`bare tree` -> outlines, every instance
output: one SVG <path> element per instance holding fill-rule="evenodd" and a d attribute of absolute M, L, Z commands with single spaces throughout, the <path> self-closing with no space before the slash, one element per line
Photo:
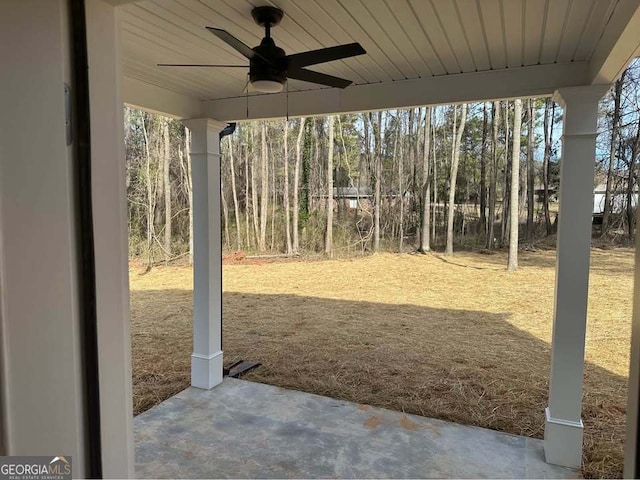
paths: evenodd
<path fill-rule="evenodd" d="M 164 233 L 164 247 L 165 261 L 169 260 L 171 256 L 172 218 L 171 191 L 170 169 L 171 151 L 170 146 L 169 123 L 167 119 L 163 117 L 162 124 L 163 148 L 163 172 L 164 194 L 164 208 L 165 212 Z"/>
<path fill-rule="evenodd" d="M 369 120 L 372 126 L 374 137 L 374 174 L 375 178 L 374 183 L 374 238 L 373 247 L 375 252 L 380 251 L 380 221 L 382 164 L 382 141 L 381 137 L 382 123 L 382 111 L 375 114 L 369 113 Z M 375 122 L 374 117 L 378 119 Z"/>
<path fill-rule="evenodd" d="M 550 199 L 549 192 L 550 160 L 553 141 L 553 134 L 555 110 L 555 104 L 552 99 L 545 99 L 544 122 L 543 126 L 544 132 L 544 142 L 545 142 L 542 171 L 543 187 L 543 208 L 545 220 L 546 234 L 549 235 L 552 233 L 552 226 L 550 218 L 550 212 L 549 203 Z"/>
<path fill-rule="evenodd" d="M 289 173 L 288 166 L 289 162 L 288 153 L 288 120 L 284 119 L 283 137 L 284 136 L 283 142 L 284 148 L 284 201 L 285 219 L 286 241 L 286 251 L 287 255 L 291 255 L 293 250 L 292 246 L 290 212 L 290 202 Z"/>
<path fill-rule="evenodd" d="M 434 107 L 433 114 L 434 118 L 432 132 L 433 130 L 432 147 L 433 178 L 432 180 L 433 188 L 433 202 L 432 229 L 431 233 L 433 242 L 435 245 L 436 239 L 437 211 L 438 205 L 438 186 L 437 179 L 438 167 L 438 163 L 436 155 L 436 119 L 437 107 Z"/>
<path fill-rule="evenodd" d="M 256 168 L 257 158 L 253 150 L 251 157 L 251 191 L 252 213 L 255 238 L 259 249 L 260 238 L 259 219 L 259 215 L 258 208 L 259 210 L 258 196 L 257 181 Z M 253 128 L 251 128 L 251 145 L 255 145 L 255 136 Z"/>
<path fill-rule="evenodd" d="M 296 158 L 294 170 L 293 201 L 293 243 L 292 247 L 293 253 L 297 254 L 299 250 L 299 213 L 300 207 L 299 198 L 300 178 L 301 156 L 301 147 L 305 124 L 305 117 L 300 118 L 299 132 L 296 141 Z"/>
<path fill-rule="evenodd" d="M 153 258 L 152 247 L 155 234 L 154 221 L 155 216 L 156 196 L 155 187 L 156 183 L 152 177 L 152 161 L 150 151 L 150 141 L 148 131 L 146 125 L 146 119 L 147 115 L 143 114 L 141 120 L 144 141 L 145 159 L 145 173 L 146 195 L 146 227 L 147 271 L 151 269 L 153 264 Z"/>
<path fill-rule="evenodd" d="M 615 82 L 613 91 L 614 99 L 614 106 L 611 133 L 609 161 L 607 175 L 605 196 L 602 229 L 603 234 L 606 233 L 610 225 L 610 218 L 612 206 L 612 191 L 614 188 L 614 178 L 615 160 L 618 143 L 620 124 L 621 100 L 624 81 L 627 71 L 626 69 Z"/>
<path fill-rule="evenodd" d="M 180 148 L 178 152 L 182 178 L 181 184 L 187 200 L 189 219 L 189 264 L 193 264 L 193 201 L 191 185 L 192 185 L 191 167 L 190 148 L 190 132 L 186 127 L 184 128 L 185 138 L 184 151 Z"/>
<path fill-rule="evenodd" d="M 520 158 L 521 131 L 522 113 L 522 99 L 516 99 L 514 103 L 514 119 L 512 149 L 511 183 L 510 202 L 510 229 L 509 242 L 508 271 L 516 271 L 518 267 L 518 233 L 519 226 L 518 193 L 519 180 Z"/>
<path fill-rule="evenodd" d="M 497 195 L 498 153 L 498 138 L 500 118 L 500 101 L 494 101 L 492 111 L 492 148 L 491 171 L 489 194 L 489 207 L 488 232 L 486 246 L 489 250 L 494 247 L 495 231 L 495 222 Z"/>
<path fill-rule="evenodd" d="M 488 230 L 487 225 L 487 180 L 486 155 L 487 147 L 488 125 L 488 121 L 487 106 L 486 102 L 483 102 L 483 112 L 482 135 L 481 143 L 480 164 L 480 222 L 482 233 L 486 238 Z"/>
<path fill-rule="evenodd" d="M 266 251 L 266 236 L 267 218 L 269 198 L 269 178 L 268 159 L 266 137 L 266 122 L 262 121 L 261 124 L 261 167 L 260 218 L 260 233 L 258 245 L 261 252 Z"/>
<path fill-rule="evenodd" d="M 276 172 L 276 156 L 274 153 L 272 141 L 268 141 L 268 155 L 271 160 L 271 227 L 271 231 L 270 250 L 273 251 L 275 244 L 275 232 L 277 195 Z"/>
<path fill-rule="evenodd" d="M 225 244 L 227 249 L 231 248 L 230 247 L 229 222 L 228 205 L 226 199 L 225 191 L 224 186 L 224 177 L 221 173 L 221 201 L 223 212 L 224 222 Z"/>
<path fill-rule="evenodd" d="M 397 131 L 396 138 L 396 145 L 399 144 L 398 167 L 398 189 L 399 211 L 399 224 L 398 228 L 399 252 L 402 252 L 403 247 L 404 227 L 404 187 L 403 183 L 404 169 L 403 140 L 399 139 L 403 131 L 402 113 L 398 111 L 398 118 L 396 130 Z M 396 160 L 396 155 L 397 149 L 394 147 L 394 160 Z"/>
<path fill-rule="evenodd" d="M 534 220 L 535 198 L 535 178 L 534 145 L 535 140 L 534 136 L 535 122 L 535 100 L 528 99 L 528 124 L 527 128 L 528 133 L 527 150 L 527 240 L 530 242 L 533 236 Z"/>
<path fill-rule="evenodd" d="M 509 227 L 510 209 L 511 173 L 510 169 L 512 165 L 509 160 L 509 150 L 507 146 L 509 145 L 510 133 L 509 114 L 510 110 L 508 100 L 504 102 L 504 119 L 503 117 L 505 132 L 505 147 L 503 151 L 503 155 L 504 159 L 503 163 L 504 167 L 502 195 L 502 212 L 503 214 L 501 220 L 501 245 L 504 246 L 507 242 L 510 231 Z"/>
<path fill-rule="evenodd" d="M 249 221 L 250 216 L 251 198 L 249 194 L 249 158 L 248 149 L 245 145 L 244 152 L 244 171 L 245 197 L 244 195 L 245 203 L 245 231 L 246 245 L 247 249 L 251 249 L 250 219 Z"/>
<path fill-rule="evenodd" d="M 421 193 L 421 218 L 420 243 L 419 252 L 424 253 L 430 251 L 430 198 L 431 194 L 430 189 L 430 167 L 429 162 L 431 126 L 431 107 L 425 107 L 425 121 L 423 141 L 423 161 Z"/>
<path fill-rule="evenodd" d="M 240 223 L 240 219 L 238 202 L 236 186 L 235 173 L 233 151 L 233 144 L 232 139 L 230 134 L 227 138 L 228 138 L 228 146 L 232 192 L 232 196 L 234 207 L 234 214 L 235 218 L 236 230 L 237 250 L 242 250 L 242 244 Z"/>
<path fill-rule="evenodd" d="M 325 251 L 329 256 L 333 255 L 333 190 L 334 179 L 333 178 L 333 164 L 334 142 L 334 116 L 329 116 L 328 120 L 329 138 L 327 162 L 327 204 L 326 206 L 327 210 L 326 214 L 327 218 L 326 222 L 325 243 Z"/>
<path fill-rule="evenodd" d="M 454 105 L 454 120 L 453 127 L 454 131 L 452 151 L 452 159 L 449 190 L 449 195 L 447 221 L 447 237 L 444 255 L 449 256 L 453 255 L 453 236 L 454 218 L 455 196 L 458 168 L 460 156 L 460 148 L 462 136 L 465 127 L 467 110 L 467 105 L 463 104 L 461 108 L 460 124 L 456 132 L 456 117 L 457 107 Z"/>

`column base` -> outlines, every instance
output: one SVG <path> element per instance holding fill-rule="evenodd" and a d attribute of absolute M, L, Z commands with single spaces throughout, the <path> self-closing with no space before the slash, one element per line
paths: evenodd
<path fill-rule="evenodd" d="M 582 457 L 583 435 L 584 426 L 582 420 L 577 422 L 554 418 L 551 415 L 549 407 L 545 409 L 546 417 L 544 439 L 544 449 L 546 462 L 552 464 L 577 469 L 581 469 Z"/>
<path fill-rule="evenodd" d="M 223 352 L 219 351 L 211 355 L 202 355 L 195 353 L 192 354 L 191 367 L 191 383 L 192 387 L 204 389 L 210 389 L 221 383 L 223 379 Z"/>

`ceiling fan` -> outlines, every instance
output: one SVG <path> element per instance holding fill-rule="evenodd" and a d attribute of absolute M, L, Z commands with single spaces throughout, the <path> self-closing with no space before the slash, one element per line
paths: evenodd
<path fill-rule="evenodd" d="M 256 91 L 267 93 L 277 93 L 282 91 L 284 85 L 288 78 L 339 88 L 347 88 L 353 81 L 309 70 L 304 67 L 365 54 L 364 48 L 358 43 L 347 44 L 294 54 L 286 55 L 285 51 L 277 46 L 271 36 L 271 27 L 278 25 L 285 14 L 281 9 L 271 6 L 260 6 L 253 8 L 251 14 L 257 24 L 265 28 L 265 36 L 259 45 L 251 48 L 225 30 L 211 27 L 205 27 L 211 32 L 249 60 L 249 82 Z M 247 68 L 243 65 L 172 64 L 171 64 L 157 64 L 163 67 L 210 67 L 233 68 Z"/>

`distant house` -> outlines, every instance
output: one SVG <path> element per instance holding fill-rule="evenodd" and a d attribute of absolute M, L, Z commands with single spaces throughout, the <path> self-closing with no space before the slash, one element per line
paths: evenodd
<path fill-rule="evenodd" d="M 342 209 L 349 210 L 358 210 L 371 211 L 374 205 L 373 198 L 374 196 L 371 187 L 333 187 L 334 210 L 338 210 Z M 400 196 L 397 192 L 393 192 L 381 193 L 381 201 L 385 201 L 389 202 L 393 205 Z M 311 199 L 313 205 L 326 204 L 327 194 L 320 195 L 313 195 Z M 410 194 L 407 190 L 404 194 L 405 201 L 410 198 Z"/>
<path fill-rule="evenodd" d="M 359 208 L 363 210 L 367 210 L 371 208 L 373 204 L 372 198 L 373 196 L 371 188 L 367 187 L 334 187 L 333 189 L 334 209 L 338 209 L 355 210 Z M 312 199 L 317 204 L 320 202 L 326 202 L 327 195 L 314 195 Z"/>
<path fill-rule="evenodd" d="M 539 204 L 544 202 L 544 187 L 540 185 L 537 185 L 534 190 L 534 193 L 536 197 L 536 200 Z M 548 189 L 549 200 L 552 202 L 557 202 L 557 189 L 553 187 L 549 187 Z"/>
<path fill-rule="evenodd" d="M 593 203 L 593 216 L 602 216 L 604 212 L 606 193 L 606 183 L 600 183 L 594 188 Z M 626 182 L 612 193 L 611 201 L 612 207 L 612 213 L 622 213 L 626 205 Z M 638 188 L 637 184 L 634 188 L 631 203 L 634 208 L 638 205 Z"/>

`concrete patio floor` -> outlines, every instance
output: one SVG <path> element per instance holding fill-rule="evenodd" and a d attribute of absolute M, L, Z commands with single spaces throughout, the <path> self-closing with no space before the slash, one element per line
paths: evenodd
<path fill-rule="evenodd" d="M 542 441 L 402 413 L 237 379 L 226 379 L 223 383 L 210 391 L 189 388 L 135 418 L 136 474 L 138 478 L 533 478 L 579 478 L 579 472 L 544 463 Z"/>

